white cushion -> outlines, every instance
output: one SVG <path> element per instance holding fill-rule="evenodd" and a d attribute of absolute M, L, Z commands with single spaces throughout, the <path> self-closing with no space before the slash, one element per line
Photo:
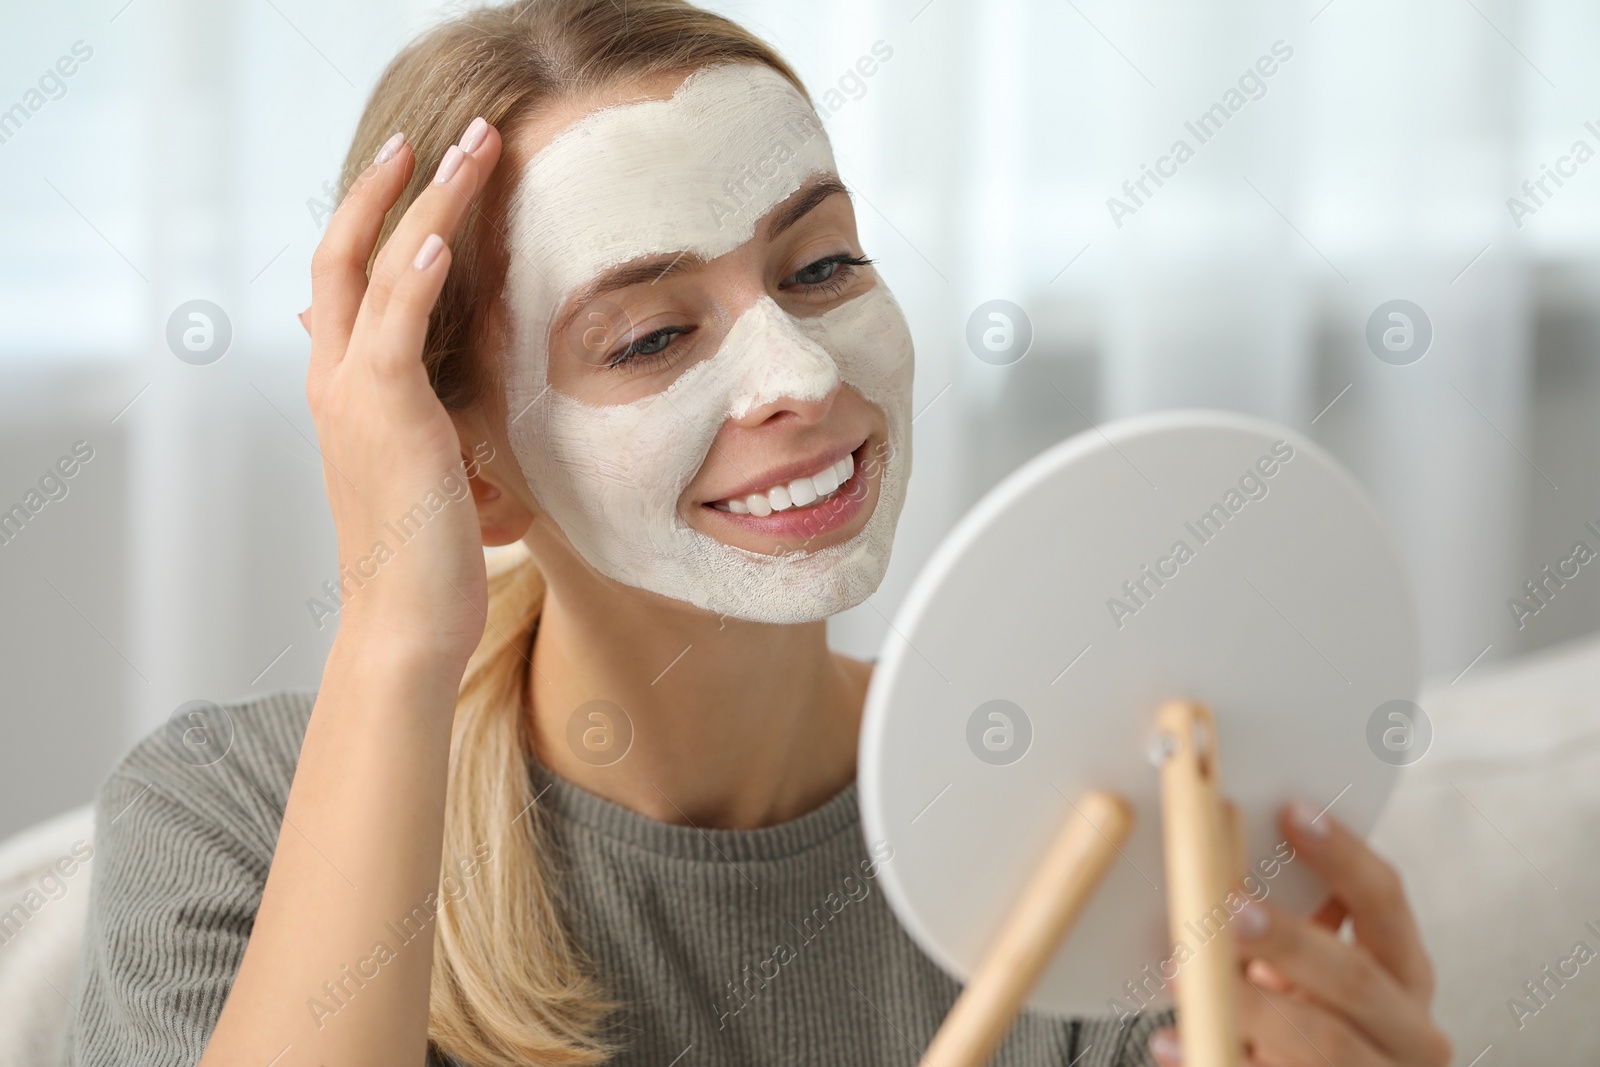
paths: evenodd
<path fill-rule="evenodd" d="M 0 1067 L 55 1067 L 59 1063 L 88 908 L 92 859 L 85 862 L 80 857 L 92 853 L 93 809 L 88 805 L 60 815 L 0 843 Z"/>
<path fill-rule="evenodd" d="M 1492 668 L 1475 668 L 1453 686 L 1445 679 L 1427 686 L 1419 701 L 1435 728 L 1432 748 L 1406 770 L 1372 838 L 1377 848 L 1400 870 L 1438 973 L 1436 1016 L 1456 1045 L 1456 1064 L 1469 1065 L 1492 1044 L 1482 1064 L 1593 1067 L 1600 1047 L 1600 961 L 1567 964 L 1564 987 L 1549 980 L 1544 1005 L 1527 994 L 1524 983 L 1540 980 L 1547 965 L 1555 972 L 1580 941 L 1600 955 L 1600 731 L 1600 638 L 1590 638 Z M 1537 1014 L 1515 1013 L 1508 1001 L 1516 997 Z"/>

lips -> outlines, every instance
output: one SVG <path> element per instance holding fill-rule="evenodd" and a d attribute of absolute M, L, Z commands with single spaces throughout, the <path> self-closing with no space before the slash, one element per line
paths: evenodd
<path fill-rule="evenodd" d="M 854 454 L 846 454 L 837 461 L 823 466 L 817 471 L 774 484 L 764 489 L 714 502 L 710 505 L 720 511 L 736 514 L 748 514 L 761 517 L 795 508 L 801 508 L 826 501 L 846 483 L 854 472 Z"/>
<path fill-rule="evenodd" d="M 864 442 L 854 453 L 848 453 L 816 473 L 799 476 L 810 481 L 813 492 L 817 489 L 815 479 L 820 475 L 827 486 L 830 474 L 847 471 L 846 477 L 833 491 L 806 504 L 796 504 L 791 488 L 799 477 L 777 484 L 762 492 L 750 493 L 701 505 L 715 517 L 708 516 L 715 529 L 742 530 L 740 537 L 753 540 L 745 544 L 746 549 L 767 554 L 782 553 L 817 545 L 850 528 L 872 507 L 875 479 L 864 458 L 867 446 Z M 781 510 L 772 509 L 774 491 L 780 488 L 788 494 L 789 506 Z M 756 510 L 751 509 L 750 500 L 756 499 Z M 805 497 L 805 485 L 800 486 L 800 495 Z M 784 494 L 778 494 L 778 502 L 782 502 Z"/>

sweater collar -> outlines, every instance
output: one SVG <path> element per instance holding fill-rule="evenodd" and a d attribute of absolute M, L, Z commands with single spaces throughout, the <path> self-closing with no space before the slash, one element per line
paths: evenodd
<path fill-rule="evenodd" d="M 852 828 L 860 836 L 857 785 L 854 779 L 820 806 L 792 820 L 770 826 L 745 830 L 702 828 L 661 822 L 608 800 L 560 776 L 536 760 L 529 759 L 529 771 L 537 806 L 547 814 L 642 850 L 677 859 L 705 862 L 773 861 L 797 855 L 817 847 Z"/>

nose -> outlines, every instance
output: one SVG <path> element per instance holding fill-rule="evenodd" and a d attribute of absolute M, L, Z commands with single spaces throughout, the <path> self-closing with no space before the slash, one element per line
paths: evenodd
<path fill-rule="evenodd" d="M 837 364 L 826 350 L 801 332 L 794 320 L 772 299 L 764 296 L 741 316 L 728 337 L 740 346 L 740 368 L 730 392 L 728 417 L 744 426 L 756 426 L 789 412 L 809 422 L 818 421 L 826 414 L 841 383 Z"/>

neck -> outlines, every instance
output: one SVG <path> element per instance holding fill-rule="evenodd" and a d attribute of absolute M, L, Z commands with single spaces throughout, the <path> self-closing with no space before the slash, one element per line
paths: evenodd
<path fill-rule="evenodd" d="M 532 712 L 538 758 L 557 774 L 620 805 L 664 822 L 708 828 L 751 829 L 787 821 L 819 806 L 854 780 L 858 731 L 869 666 L 830 652 L 824 622 L 777 626 L 721 618 L 611 583 L 584 582 L 579 590 L 560 590 L 554 582 L 547 593 L 531 661 Z M 620 760 L 614 755 L 630 726 L 632 738 Z"/>

